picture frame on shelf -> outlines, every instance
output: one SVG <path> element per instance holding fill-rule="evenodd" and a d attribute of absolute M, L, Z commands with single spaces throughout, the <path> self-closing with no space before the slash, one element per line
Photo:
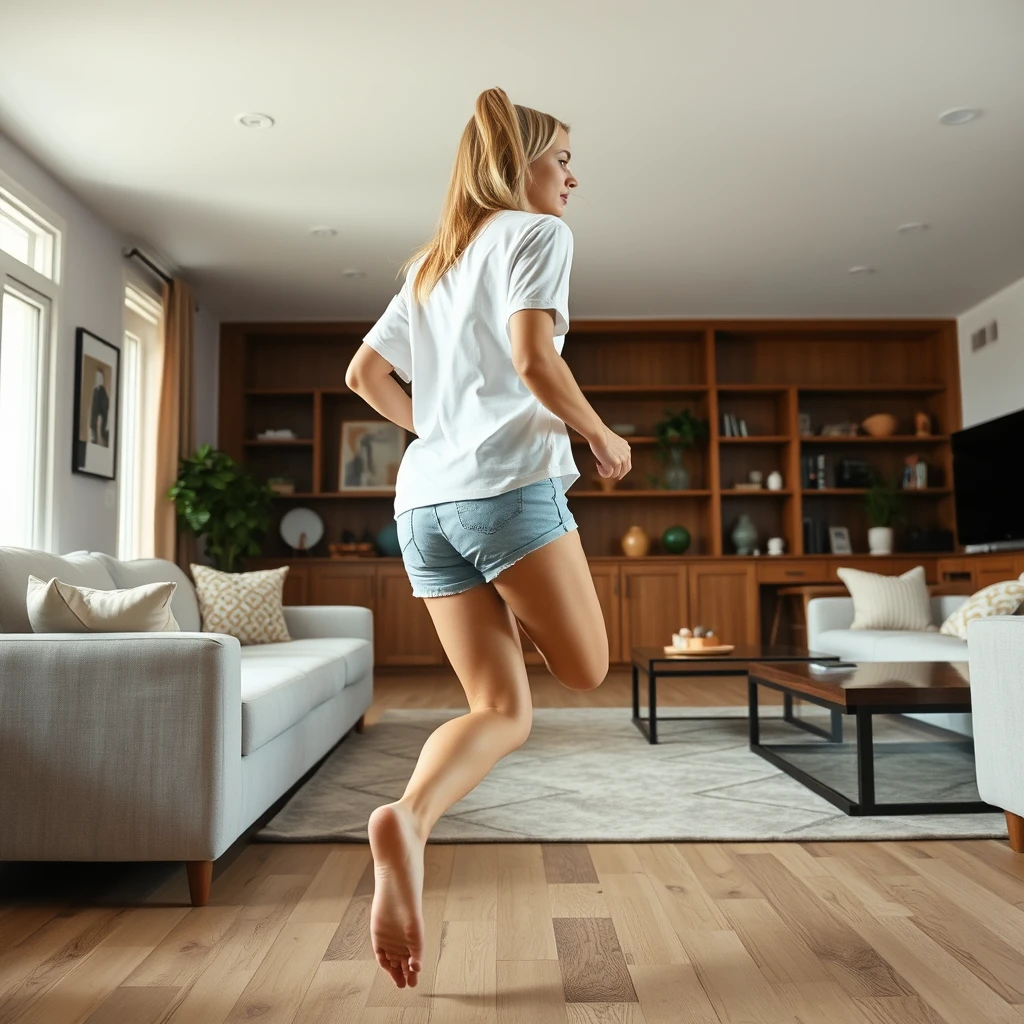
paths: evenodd
<path fill-rule="evenodd" d="M 407 430 L 386 420 L 353 420 L 342 422 L 339 464 L 339 491 L 355 492 L 364 491 L 378 491 L 395 493 L 398 470 L 406 447 Z"/>
<path fill-rule="evenodd" d="M 72 472 L 111 481 L 116 479 L 119 427 L 120 349 L 82 327 L 77 327 L 76 332 L 72 465 Z"/>
<path fill-rule="evenodd" d="M 830 550 L 832 554 L 843 555 L 848 555 L 853 553 L 848 528 L 844 526 L 829 526 L 829 532 Z"/>

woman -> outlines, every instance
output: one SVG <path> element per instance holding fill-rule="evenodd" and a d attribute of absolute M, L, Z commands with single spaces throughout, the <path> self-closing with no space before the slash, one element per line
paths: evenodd
<path fill-rule="evenodd" d="M 417 435 L 403 455 L 396 484 L 395 515 L 404 564 L 416 597 L 424 599 L 442 645 L 466 692 L 470 713 L 443 723 L 427 740 L 402 798 L 373 811 L 367 825 L 376 878 L 370 925 L 375 957 L 399 987 L 416 985 L 424 948 L 422 901 L 424 845 L 437 818 L 478 784 L 498 760 L 523 744 L 532 728 L 532 701 L 516 620 L 536 646 L 552 674 L 567 687 L 584 691 L 600 685 L 608 670 L 608 638 L 594 584 L 564 492 L 580 475 L 573 460 L 566 423 L 588 440 L 601 476 L 619 479 L 632 469 L 629 443 L 606 427 L 582 393 L 560 355 L 568 325 L 568 284 L 573 248 L 572 232 L 561 219 L 575 180 L 569 169 L 569 126 L 547 114 L 511 103 L 501 88 L 483 91 L 462 137 L 436 236 L 406 262 L 406 280 L 349 364 L 345 382 L 383 416 Z M 393 370 L 412 387 L 412 400 L 390 375 Z"/>

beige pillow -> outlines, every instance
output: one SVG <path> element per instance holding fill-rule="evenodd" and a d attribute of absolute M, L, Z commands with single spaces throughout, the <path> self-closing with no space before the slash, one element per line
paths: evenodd
<path fill-rule="evenodd" d="M 244 645 L 250 645 L 291 641 L 283 611 L 283 587 L 289 566 L 242 573 L 223 572 L 204 565 L 190 564 L 201 611 L 203 631 L 233 635 Z"/>
<path fill-rule="evenodd" d="M 946 619 L 940 629 L 940 633 L 966 639 L 968 623 L 972 620 L 993 616 L 1013 615 L 1024 601 L 1024 572 L 1019 579 L 1000 582 L 990 585 L 975 593 Z"/>
<path fill-rule="evenodd" d="M 839 568 L 836 573 L 847 587 L 854 602 L 854 620 L 850 629 L 936 631 L 931 621 L 930 600 L 923 566 L 918 566 L 899 576 L 887 576 L 850 568 Z"/>
<path fill-rule="evenodd" d="M 30 574 L 27 591 L 27 613 L 33 631 L 37 633 L 92 632 L 164 632 L 181 630 L 171 611 L 171 599 L 177 586 L 176 582 L 151 583 L 128 589 L 102 590 L 70 585 L 53 578 L 46 582 Z"/>

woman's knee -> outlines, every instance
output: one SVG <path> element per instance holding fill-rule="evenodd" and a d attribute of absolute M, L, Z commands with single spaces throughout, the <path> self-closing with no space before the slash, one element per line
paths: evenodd
<path fill-rule="evenodd" d="M 607 650 L 588 657 L 573 659 L 570 664 L 556 668 L 553 673 L 558 680 L 568 688 L 584 691 L 596 689 L 606 679 L 609 669 L 609 659 Z"/>

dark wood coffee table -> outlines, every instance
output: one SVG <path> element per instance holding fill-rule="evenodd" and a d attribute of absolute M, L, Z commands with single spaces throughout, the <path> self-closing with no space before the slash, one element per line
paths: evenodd
<path fill-rule="evenodd" d="M 663 648 L 654 646 L 634 647 L 631 652 L 632 672 L 633 722 L 652 745 L 658 743 L 657 723 L 667 721 L 719 720 L 716 716 L 657 716 L 657 678 L 696 676 L 747 676 L 750 664 L 779 661 L 810 661 L 833 662 L 838 660 L 835 656 L 811 653 L 802 648 L 785 646 L 739 645 L 726 655 L 711 655 L 665 654 Z M 649 717 L 640 717 L 639 694 L 639 674 L 642 670 L 648 676 L 648 701 Z M 795 725 L 818 733 L 817 727 L 794 720 L 792 698 L 784 698 L 784 718 Z M 842 728 L 842 718 L 838 713 L 833 716 L 831 731 L 821 734 L 835 740 L 835 731 Z"/>
<path fill-rule="evenodd" d="M 941 746 L 973 753 L 973 742 L 967 737 L 952 733 L 930 724 L 914 723 L 918 728 L 949 737 L 943 744 L 923 742 L 881 744 L 876 750 L 873 740 L 873 716 L 880 714 L 931 713 L 970 713 L 971 706 L 969 681 L 950 663 L 864 663 L 859 666 L 841 662 L 829 668 L 805 663 L 762 663 L 751 666 L 748 677 L 750 749 L 851 815 L 868 815 L 993 812 L 999 810 L 981 801 L 875 802 L 875 753 L 884 751 L 926 753 Z M 834 721 L 835 715 L 856 716 L 856 801 L 796 765 L 782 754 L 816 754 L 843 749 L 832 745 L 799 743 L 763 745 L 760 727 L 768 722 L 758 717 L 758 688 L 762 686 L 781 692 L 790 700 L 806 701 L 828 709 Z"/>

